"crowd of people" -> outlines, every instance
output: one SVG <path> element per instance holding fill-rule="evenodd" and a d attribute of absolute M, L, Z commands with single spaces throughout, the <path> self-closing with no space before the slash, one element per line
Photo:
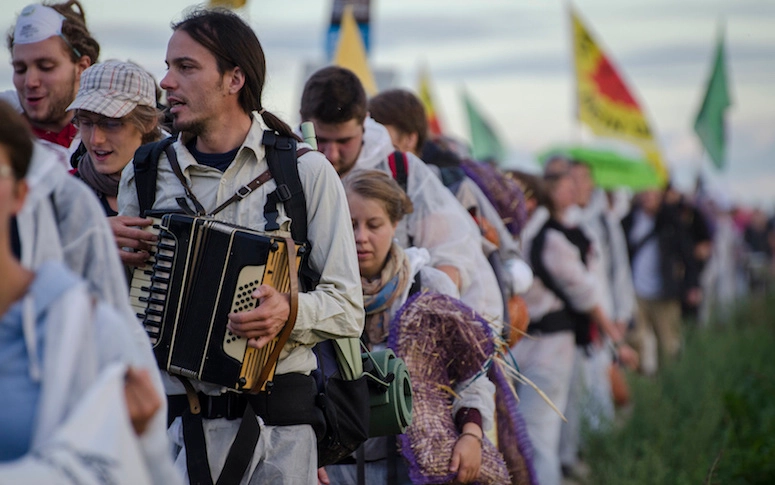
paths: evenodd
<path fill-rule="evenodd" d="M 775 230 L 763 211 L 734 210 L 724 198 L 682 194 L 671 186 L 630 194 L 595 187 L 593 169 L 582 161 L 556 156 L 537 174 L 503 170 L 472 158 L 462 143 L 430 134 L 421 101 L 412 92 L 396 88 L 368 98 L 356 74 L 337 66 L 322 68 L 307 79 L 300 97 L 300 120 L 314 126 L 314 148 L 261 103 L 267 67 L 259 39 L 245 20 L 225 9 L 196 9 L 173 25 L 165 56 L 168 71 L 159 83 L 139 64 L 117 60 L 99 61 L 100 46 L 89 30 L 79 1 L 29 5 L 20 13 L 8 38 L 15 89 L 0 95 L 0 405 L 5 409 L 0 425 L 0 483 L 247 483 L 254 484 L 507 483 L 560 484 L 563 477 L 583 476 L 583 429 L 604 430 L 614 422 L 623 367 L 650 375 L 681 353 L 683 322 L 722 321 L 742 292 L 766 290 L 772 272 Z M 282 292 L 267 283 L 248 290 L 257 304 L 221 317 L 230 333 L 257 350 L 282 337 L 272 384 L 254 393 L 236 392 L 158 364 L 149 337 L 130 301 L 128 275 L 158 253 L 151 213 L 184 213 L 304 243 L 298 291 Z M 312 348 L 331 339 L 358 339 L 371 351 L 391 348 L 408 366 L 415 394 L 413 423 L 401 435 L 372 437 L 337 462 L 321 468 L 317 455 L 330 421 L 321 404 L 320 357 Z M 295 164 L 279 179 L 277 158 L 282 150 L 294 150 Z"/>

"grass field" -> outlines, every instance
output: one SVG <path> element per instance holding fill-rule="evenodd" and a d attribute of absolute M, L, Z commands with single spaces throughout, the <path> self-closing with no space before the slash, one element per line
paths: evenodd
<path fill-rule="evenodd" d="M 593 472 L 587 483 L 620 485 L 637 484 L 717 484 L 721 485 L 756 484 L 775 484 L 775 298 L 762 298 L 742 304 L 732 321 L 702 329 L 686 329 L 686 345 L 679 360 L 662 368 L 655 378 L 629 375 L 634 405 L 629 419 L 610 433 L 589 436 L 585 457 Z"/>

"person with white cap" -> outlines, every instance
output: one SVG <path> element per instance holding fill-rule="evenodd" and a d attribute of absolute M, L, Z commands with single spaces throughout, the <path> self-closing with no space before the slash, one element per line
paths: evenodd
<path fill-rule="evenodd" d="M 137 326 L 132 316 L 121 313 L 104 302 L 95 301 L 83 281 L 60 261 L 50 260 L 33 269 L 25 268 L 10 250 L 10 217 L 22 208 L 27 191 L 26 178 L 34 148 L 31 134 L 26 122 L 6 103 L 0 101 L 0 272 L 3 276 L 0 286 L 0 406 L 3 410 L 0 424 L 0 483 L 51 484 L 59 483 L 176 484 L 183 482 L 174 471 L 166 437 L 166 417 L 160 391 L 154 388 L 152 375 L 158 372 L 145 356 L 143 347 L 132 345 L 133 338 L 129 329 Z M 110 378 L 111 386 L 103 387 L 104 378 Z"/>
<path fill-rule="evenodd" d="M 67 166 L 70 155 L 79 145 L 77 129 L 71 124 L 72 112 L 66 109 L 75 97 L 83 71 L 98 61 L 100 46 L 86 27 L 83 9 L 77 0 L 70 0 L 63 3 L 50 5 L 30 4 L 21 11 L 12 32 L 6 40 L 12 57 L 13 81 L 16 91 L 3 93 L 0 97 L 16 106 L 30 124 L 35 136 L 54 149 L 58 156 L 58 161 Z"/>
<path fill-rule="evenodd" d="M 20 15 L 13 32 L 8 38 L 8 45 L 13 58 L 15 93 L 0 95 L 22 114 L 36 136 L 30 166 L 26 178 L 29 190 L 26 200 L 11 222 L 11 245 L 14 254 L 25 268 L 35 271 L 53 261 L 59 261 L 87 283 L 88 290 L 94 300 L 108 303 L 126 317 L 121 320 L 129 334 L 121 344 L 138 356 L 137 364 L 148 370 L 157 393 L 163 393 L 163 387 L 146 332 L 137 322 L 127 297 L 128 291 L 124 270 L 115 248 L 116 243 L 102 207 L 91 189 L 67 173 L 71 150 L 81 144 L 67 107 L 75 100 L 83 71 L 98 60 L 99 46 L 85 27 L 83 10 L 77 1 L 72 0 L 65 3 L 48 6 L 32 5 L 25 8 Z M 151 453 L 161 453 L 168 445 L 165 435 L 153 440 L 156 446 Z M 162 402 L 161 419 L 166 415 L 166 402 Z"/>
<path fill-rule="evenodd" d="M 14 106 L 26 119 L 36 137 L 28 178 L 29 194 L 23 207 L 12 222 L 12 247 L 24 266 L 33 269 L 52 259 L 64 261 L 69 268 L 86 280 L 95 296 L 133 314 L 126 297 L 127 291 L 123 268 L 119 259 L 115 257 L 115 242 L 103 210 L 90 189 L 67 174 L 71 152 L 81 143 L 68 106 L 74 101 L 83 71 L 98 60 L 99 46 L 86 28 L 83 10 L 78 0 L 70 0 L 64 3 L 47 6 L 36 4 L 25 7 L 19 15 L 12 34 L 8 35 L 8 45 L 12 55 L 16 93 L 1 93 L 0 97 Z"/>
<path fill-rule="evenodd" d="M 103 208 L 108 216 L 117 216 L 117 197 L 121 171 L 132 159 L 136 150 L 143 144 L 158 140 L 161 136 L 159 125 L 160 111 L 156 108 L 155 83 L 151 75 L 134 63 L 110 60 L 90 67 L 83 72 L 77 97 L 67 109 L 75 112 L 73 122 L 80 130 L 85 152 L 75 159 L 75 175 L 93 189 L 102 203 Z"/>

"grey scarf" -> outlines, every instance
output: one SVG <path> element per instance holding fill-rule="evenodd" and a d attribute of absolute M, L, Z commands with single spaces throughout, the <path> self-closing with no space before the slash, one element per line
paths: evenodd
<path fill-rule="evenodd" d="M 87 152 L 81 157 L 77 166 L 78 172 L 84 182 L 99 194 L 109 197 L 116 197 L 118 193 L 119 182 L 121 177 L 121 171 L 111 174 L 103 174 L 97 171 L 92 160 Z"/>

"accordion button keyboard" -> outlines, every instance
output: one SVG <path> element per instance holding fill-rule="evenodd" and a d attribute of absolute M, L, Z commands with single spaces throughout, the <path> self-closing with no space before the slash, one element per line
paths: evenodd
<path fill-rule="evenodd" d="M 151 248 L 149 258 L 144 265 L 133 270 L 130 286 L 130 303 L 138 319 L 143 325 L 153 345 L 157 344 L 161 331 L 161 325 L 169 279 L 169 273 L 164 270 L 171 268 L 175 248 L 174 239 L 168 238 L 161 238 L 157 245 Z M 153 218 L 153 223 L 143 229 L 152 234 L 160 236 L 160 219 Z"/>

